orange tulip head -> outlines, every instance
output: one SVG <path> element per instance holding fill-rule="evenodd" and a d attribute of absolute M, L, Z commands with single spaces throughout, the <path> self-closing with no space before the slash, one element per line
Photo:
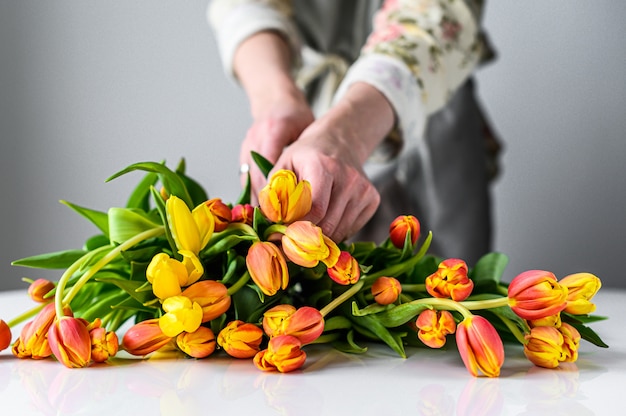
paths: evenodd
<path fill-rule="evenodd" d="M 511 282 L 508 289 L 509 305 L 514 312 L 523 319 L 532 320 L 539 319 L 559 313 L 566 307 L 567 295 L 567 288 L 559 284 L 553 273 L 540 270 L 530 270 L 522 273 L 515 277 Z"/>
<path fill-rule="evenodd" d="M 485 317 L 474 315 L 464 319 L 457 327 L 456 336 L 457 346 L 462 359 L 467 369 L 472 375 L 477 376 L 481 373 L 489 377 L 495 377 L 499 376 L 501 367 L 504 361 L 504 347 L 501 339 L 494 327 Z"/>
<path fill-rule="evenodd" d="M 312 268 L 316 266 L 320 261 L 324 263 L 327 268 L 332 268 L 337 262 L 341 252 L 337 245 L 329 238 L 324 235 L 321 228 L 308 221 L 298 221 L 288 225 L 282 238 L 282 247 L 285 254 L 289 260 L 303 267 Z"/>
<path fill-rule="evenodd" d="M 463 260 L 453 258 L 449 258 L 441 262 L 435 272 L 426 278 L 425 282 L 427 291 L 431 296 L 439 298 L 450 298 L 456 301 L 461 301 L 467 298 L 471 293 L 473 289 L 473 282 L 468 276 L 468 268 L 466 264 Z"/>
<path fill-rule="evenodd" d="M 236 358 L 253 358 L 260 350 L 260 345 L 263 339 L 263 330 L 256 325 L 239 320 L 235 320 L 230 322 L 222 329 L 218 335 L 217 343 L 229 355 Z"/>
<path fill-rule="evenodd" d="M 252 244 L 248 251 L 246 258 L 246 265 L 252 279 L 265 295 L 272 296 L 276 294 L 280 289 L 286 289 L 289 282 L 289 276 L 287 263 L 282 253 L 278 247 L 271 242 L 265 241 L 259 241 Z"/>

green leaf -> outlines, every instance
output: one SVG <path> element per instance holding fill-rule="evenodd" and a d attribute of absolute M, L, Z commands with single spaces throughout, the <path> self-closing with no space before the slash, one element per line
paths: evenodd
<path fill-rule="evenodd" d="M 194 208 L 193 201 L 181 177 L 161 163 L 151 162 L 140 162 L 131 165 L 109 177 L 106 181 L 110 181 L 130 172 L 140 170 L 157 173 L 164 187 L 170 195 L 174 195 L 182 199 L 187 204 L 190 209 Z"/>
<path fill-rule="evenodd" d="M 382 325 L 389 328 L 397 327 L 406 323 L 413 319 L 423 311 L 431 308 L 429 304 L 425 303 L 419 303 L 411 302 L 398 305 L 390 309 L 375 315 L 378 322 Z"/>
<path fill-rule="evenodd" d="M 244 187 L 236 202 L 236 204 L 249 204 L 251 200 L 251 178 L 249 173 L 250 172 L 246 173 L 246 182 Z"/>
<path fill-rule="evenodd" d="M 150 188 L 155 185 L 158 179 L 158 175 L 153 172 L 148 172 L 140 182 L 135 188 L 127 201 L 126 208 L 134 208 L 142 210 L 146 212 L 150 210 L 149 200 L 150 192 Z"/>
<path fill-rule="evenodd" d="M 86 254 L 87 252 L 83 250 L 63 250 L 65 251 L 60 251 L 42 254 L 28 257 L 13 261 L 11 264 L 17 266 L 47 269 L 65 269 L 71 266 L 76 261 Z"/>
<path fill-rule="evenodd" d="M 118 287 L 128 294 L 131 298 L 135 299 L 138 303 L 142 305 L 151 300 L 154 299 L 154 295 L 151 291 L 141 290 L 141 288 L 145 285 L 145 281 L 137 281 L 129 280 L 121 278 L 109 277 L 97 277 L 94 281 L 105 283 L 109 283 L 114 285 Z"/>
<path fill-rule="evenodd" d="M 71 208 L 87 219 L 91 222 L 106 235 L 109 236 L 109 230 L 108 217 L 106 213 L 79 206 L 64 200 L 59 201 L 65 205 Z"/>
<path fill-rule="evenodd" d="M 394 334 L 386 328 L 378 318 L 378 315 L 356 316 L 349 314 L 348 317 L 353 323 L 355 327 L 359 327 L 366 330 L 388 345 L 394 351 L 403 358 L 407 358 L 399 334 Z"/>
<path fill-rule="evenodd" d="M 134 209 L 113 207 L 109 209 L 109 228 L 110 232 L 109 237 L 112 243 L 121 243 L 133 237 L 142 232 L 163 226 L 162 225 L 154 222 L 144 212 Z"/>
<path fill-rule="evenodd" d="M 470 272 L 469 277 L 473 280 L 476 285 L 489 284 L 494 283 L 498 284 L 508 263 L 508 257 L 501 253 L 493 252 L 487 254 L 480 258 Z"/>
<path fill-rule="evenodd" d="M 266 178 L 268 177 L 269 173 L 273 168 L 273 164 L 263 156 L 256 152 L 252 151 L 251 156 L 253 160 Z"/>
<path fill-rule="evenodd" d="M 84 246 L 87 251 L 91 251 L 101 247 L 109 245 L 110 243 L 108 236 L 102 234 L 98 234 L 87 239 L 84 245 Z"/>
<path fill-rule="evenodd" d="M 332 344 L 334 348 L 344 353 L 359 354 L 367 352 L 368 348 L 359 346 L 354 340 L 354 332 L 355 331 L 351 330 L 347 333 L 345 341 L 334 341 Z"/>
<path fill-rule="evenodd" d="M 171 249 L 174 256 L 178 256 L 178 250 L 170 229 L 169 225 L 167 221 L 167 214 L 164 202 L 159 192 L 153 187 L 151 189 L 151 193 L 157 209 L 163 223 L 165 230 L 165 234 Z"/>

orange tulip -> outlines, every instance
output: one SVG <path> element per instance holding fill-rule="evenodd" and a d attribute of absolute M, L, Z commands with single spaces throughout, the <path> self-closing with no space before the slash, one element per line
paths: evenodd
<path fill-rule="evenodd" d="M 310 343 L 317 339 L 322 333 L 324 329 L 324 318 L 318 310 L 312 307 L 304 306 L 297 309 L 293 306 L 288 304 L 283 304 L 273 307 L 264 313 L 263 322 L 263 328 L 266 334 L 271 338 L 281 335 L 292 335 L 299 339 L 303 345 Z"/>
<path fill-rule="evenodd" d="M 283 373 L 293 371 L 302 367 L 306 359 L 306 353 L 301 350 L 301 343 L 299 339 L 290 335 L 281 335 L 270 339 L 268 344 L 268 348 L 256 354 L 254 358 L 254 363 L 261 371 L 278 371 Z"/>
<path fill-rule="evenodd" d="M 565 277 L 559 280 L 559 284 L 567 288 L 567 301 L 564 311 L 571 314 L 580 315 L 588 314 L 594 312 L 596 308 L 595 304 L 589 302 L 601 288 L 601 282 L 599 278 L 591 273 L 576 273 Z"/>
<path fill-rule="evenodd" d="M 485 317 L 474 315 L 464 319 L 457 327 L 456 334 L 457 346 L 462 359 L 467 369 L 472 375 L 477 376 L 480 372 L 489 377 L 496 377 L 500 374 L 500 370 L 504 360 L 504 349 L 502 341 L 497 332 L 490 322 Z"/>
<path fill-rule="evenodd" d="M 224 230 L 228 225 L 231 221 L 232 217 L 231 209 L 225 204 L 224 204 L 220 198 L 214 198 L 205 202 L 205 204 L 213 215 L 214 219 L 214 232 L 219 232 Z"/>
<path fill-rule="evenodd" d="M 4 349 L 8 348 L 11 343 L 12 337 L 11 329 L 10 328 L 4 320 L 0 319 L 0 351 L 4 350 Z"/>
<path fill-rule="evenodd" d="M 327 268 L 332 268 L 337 262 L 340 255 L 340 251 L 336 244 L 329 238 L 324 235 L 321 228 L 308 221 L 298 221 L 288 225 L 282 238 L 282 247 L 285 254 L 291 261 L 301 266 L 309 268 L 315 267 L 320 261 L 324 263 Z"/>
<path fill-rule="evenodd" d="M 562 334 L 563 338 L 563 350 L 564 354 L 563 361 L 566 362 L 575 362 L 578 357 L 578 351 L 580 344 L 581 336 L 577 329 L 570 325 L 566 323 L 562 323 L 558 330 Z"/>
<path fill-rule="evenodd" d="M 252 279 L 265 295 L 271 296 L 275 295 L 280 289 L 286 289 L 289 282 L 289 277 L 287 263 L 280 249 L 273 243 L 265 241 L 260 241 L 252 244 L 248 251 L 246 258 L 246 265 Z"/>
<path fill-rule="evenodd" d="M 259 204 L 264 215 L 271 221 L 277 223 L 290 223 L 299 220 L 309 213 L 312 205 L 312 200 L 311 187 L 309 181 L 298 181 L 295 174 L 291 171 L 287 170 L 279 170 L 272 175 L 267 184 L 258 194 Z"/>
<path fill-rule="evenodd" d="M 198 303 L 202 309 L 202 318 L 201 322 L 208 322 L 224 314 L 229 308 L 231 304 L 231 299 L 227 292 L 226 286 L 219 282 L 211 280 L 203 280 L 193 284 L 184 290 L 181 295 L 187 297 L 193 302 Z"/>
<path fill-rule="evenodd" d="M 44 297 L 51 291 L 55 288 L 55 284 L 47 279 L 37 279 L 30 284 L 28 289 L 28 293 L 31 299 L 36 302 L 43 303 L 48 302 L 53 299 Z"/>
<path fill-rule="evenodd" d="M 455 332 L 456 330 L 456 323 L 452 314 L 448 311 L 435 311 L 430 309 L 426 309 L 419 315 L 415 323 L 417 328 L 419 328 L 418 337 L 424 344 L 432 348 L 440 348 L 444 346 L 446 342 L 446 336 Z"/>
<path fill-rule="evenodd" d="M 253 225 L 254 211 L 254 207 L 249 204 L 240 204 L 233 207 L 231 211 L 231 215 L 232 217 L 231 221 L 234 222 L 243 223 L 251 226 Z"/>
<path fill-rule="evenodd" d="M 177 346 L 185 353 L 191 357 L 196 358 L 204 358 L 209 356 L 215 351 L 216 345 L 214 333 L 211 329 L 203 326 L 200 326 L 195 332 L 184 332 L 178 335 L 176 339 Z"/>
<path fill-rule="evenodd" d="M 556 368 L 565 357 L 565 352 L 563 348 L 564 337 L 558 329 L 552 326 L 539 326 L 531 329 L 529 333 L 525 337 L 526 343 L 524 346 L 524 354 L 532 363 L 540 367 L 549 368 Z"/>
<path fill-rule="evenodd" d="M 218 335 L 217 343 L 222 348 L 231 356 L 237 358 L 253 358 L 260 350 L 260 345 L 263 339 L 263 330 L 256 325 L 239 320 L 235 320 L 230 322 L 222 329 Z"/>
<path fill-rule="evenodd" d="M 562 324 L 560 313 L 556 313 L 558 314 L 548 316 L 540 319 L 530 320 L 526 321 L 530 328 L 538 326 L 552 326 L 558 329 Z"/>
<path fill-rule="evenodd" d="M 559 284 L 553 273 L 540 270 L 529 270 L 518 275 L 511 282 L 508 289 L 509 304 L 512 310 L 519 316 L 524 319 L 531 320 L 540 319 L 548 316 L 557 314 L 566 307 L 567 293 L 567 288 Z"/>
<path fill-rule="evenodd" d="M 133 326 L 126 331 L 122 340 L 122 348 L 129 353 L 133 355 L 140 356 L 146 355 L 156 351 L 168 344 L 173 338 L 164 334 L 159 325 L 159 320 L 156 318 L 143 321 Z"/>
<path fill-rule="evenodd" d="M 50 347 L 57 360 L 69 368 L 82 368 L 88 366 L 91 361 L 91 340 L 89 332 L 83 320 L 67 316 L 63 316 L 58 319 L 50 328 L 48 332 L 48 339 Z"/>
<path fill-rule="evenodd" d="M 48 340 L 48 331 L 56 318 L 55 303 L 49 303 L 38 313 L 34 320 L 29 322 L 23 327 L 19 338 L 14 344 L 12 350 L 14 355 L 20 358 L 27 358 L 40 359 L 49 357 L 52 353 Z"/>
<path fill-rule="evenodd" d="M 337 283 L 343 285 L 355 284 L 360 278 L 360 268 L 356 259 L 349 253 L 345 251 L 341 251 L 337 262 L 334 266 L 327 269 L 328 274 L 331 279 Z"/>
<path fill-rule="evenodd" d="M 456 301 L 461 301 L 467 298 L 471 293 L 473 289 L 473 284 L 472 280 L 468 278 L 468 268 L 465 262 L 459 259 L 450 258 L 441 262 L 435 272 L 426 278 L 425 282 L 427 291 L 431 296 L 439 298 L 451 298 Z"/>
<path fill-rule="evenodd" d="M 386 305 L 394 303 L 398 298 L 402 290 L 401 284 L 398 280 L 392 277 L 383 277 L 378 278 L 373 284 L 371 288 L 371 292 L 376 302 L 381 305 Z"/>
<path fill-rule="evenodd" d="M 101 327 L 97 327 L 90 330 L 89 332 L 91 343 L 91 356 L 93 361 L 99 363 L 104 362 L 117 354 L 119 347 L 119 341 L 115 332 L 111 331 L 106 331 L 106 329 Z"/>
<path fill-rule="evenodd" d="M 416 217 L 409 215 L 404 215 L 396 217 L 391 224 L 389 230 L 389 236 L 391 241 L 394 246 L 401 249 L 403 248 L 408 234 L 412 245 L 414 246 L 420 234 L 420 224 Z"/>

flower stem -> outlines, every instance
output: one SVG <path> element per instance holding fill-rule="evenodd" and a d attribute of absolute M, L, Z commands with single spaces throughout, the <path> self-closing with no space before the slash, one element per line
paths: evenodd
<path fill-rule="evenodd" d="M 499 298 L 485 300 L 473 301 L 466 301 L 460 302 L 463 306 L 470 310 L 476 310 L 496 308 L 498 307 L 507 306 L 509 301 L 508 297 L 503 297 Z"/>
<path fill-rule="evenodd" d="M 237 282 L 227 289 L 227 293 L 230 297 L 231 296 L 244 286 L 248 281 L 250 279 L 250 275 L 249 271 L 246 270 L 246 271 Z"/>
<path fill-rule="evenodd" d="M 48 303 L 42 303 L 44 304 L 39 304 L 31 309 L 24 312 L 18 316 L 7 322 L 8 327 L 12 327 L 34 316 L 42 310 L 47 304 Z"/>
<path fill-rule="evenodd" d="M 497 315 L 507 327 L 510 331 L 515 337 L 522 345 L 526 345 L 528 343 L 524 335 L 517 325 L 508 318 L 499 314 L 497 314 Z"/>
<path fill-rule="evenodd" d="M 327 305 L 320 310 L 321 315 L 324 317 L 334 310 L 338 306 L 351 297 L 357 293 L 363 287 L 364 283 L 364 279 L 362 279 L 356 283 L 347 290 L 327 304 Z"/>
<path fill-rule="evenodd" d="M 142 232 L 127 240 L 114 248 L 86 271 L 72 287 L 66 295 L 63 294 L 66 285 L 72 275 L 82 264 L 88 256 L 92 256 L 94 252 L 111 248 L 109 246 L 105 246 L 88 253 L 75 262 L 70 268 L 68 268 L 59 281 L 57 287 L 57 291 L 55 295 L 55 306 L 57 317 L 63 316 L 63 306 L 69 304 L 83 286 L 91 277 L 105 266 L 122 252 L 147 239 L 159 236 L 165 232 L 164 226 L 160 226 Z"/>
<path fill-rule="evenodd" d="M 426 285 L 424 284 L 403 284 L 401 285 L 403 293 L 404 292 L 426 292 Z"/>
<path fill-rule="evenodd" d="M 415 300 L 409 303 L 420 304 L 424 304 L 432 306 L 436 309 L 443 310 L 453 310 L 458 312 L 462 314 L 464 318 L 468 318 L 472 316 L 471 312 L 462 302 L 458 302 L 451 299 L 443 298 L 436 298 L 424 298 Z"/>

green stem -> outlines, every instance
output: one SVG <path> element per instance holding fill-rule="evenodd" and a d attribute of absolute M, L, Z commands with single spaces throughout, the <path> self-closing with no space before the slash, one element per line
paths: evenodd
<path fill-rule="evenodd" d="M 515 337 L 522 345 L 526 345 L 527 344 L 527 340 L 526 340 L 524 335 L 516 324 L 508 318 L 499 314 L 497 314 L 497 315 L 507 327 L 510 331 Z"/>
<path fill-rule="evenodd" d="M 507 306 L 509 301 L 508 297 L 502 297 L 500 298 L 493 299 L 474 301 L 466 301 L 460 302 L 463 306 L 470 310 L 476 310 L 497 308 L 498 307 Z"/>
<path fill-rule="evenodd" d="M 424 284 L 403 284 L 401 285 L 403 293 L 404 292 L 426 292 L 426 285 Z"/>
<path fill-rule="evenodd" d="M 266 230 L 264 234 L 264 239 L 267 240 L 269 236 L 275 233 L 284 234 L 287 228 L 287 226 L 283 224 L 271 224 Z"/>
<path fill-rule="evenodd" d="M 42 303 L 44 304 L 39 304 L 31 309 L 24 312 L 6 323 L 10 327 L 12 327 L 34 316 L 40 312 L 47 304 L 48 303 Z"/>
<path fill-rule="evenodd" d="M 464 318 L 468 318 L 474 315 L 471 312 L 462 302 L 458 302 L 451 299 L 443 298 L 424 298 L 412 301 L 411 303 L 416 304 L 426 304 L 431 306 L 439 310 L 453 310 L 458 312 L 462 314 Z"/>
<path fill-rule="evenodd" d="M 362 279 L 356 283 L 347 290 L 327 304 L 325 307 L 320 310 L 321 315 L 324 317 L 334 310 L 335 308 L 354 295 L 363 287 L 364 283 L 364 279 Z"/>
<path fill-rule="evenodd" d="M 165 232 L 165 228 L 162 226 L 150 229 L 138 234 L 122 243 L 114 248 L 86 271 L 65 296 L 63 294 L 66 285 L 73 273 L 78 267 L 76 264 L 82 261 L 86 256 L 82 257 L 65 272 L 59 281 L 55 298 L 55 304 L 56 312 L 58 317 L 63 316 L 63 306 L 69 304 L 86 282 L 95 274 L 115 258 L 122 252 L 131 248 L 142 241 L 161 235 Z M 108 245 L 97 250 L 110 248 Z M 92 253 L 88 253 L 90 256 Z"/>
<path fill-rule="evenodd" d="M 234 294 L 249 281 L 250 277 L 250 273 L 246 270 L 244 274 L 242 276 L 237 282 L 227 289 L 227 293 L 230 297 Z"/>

